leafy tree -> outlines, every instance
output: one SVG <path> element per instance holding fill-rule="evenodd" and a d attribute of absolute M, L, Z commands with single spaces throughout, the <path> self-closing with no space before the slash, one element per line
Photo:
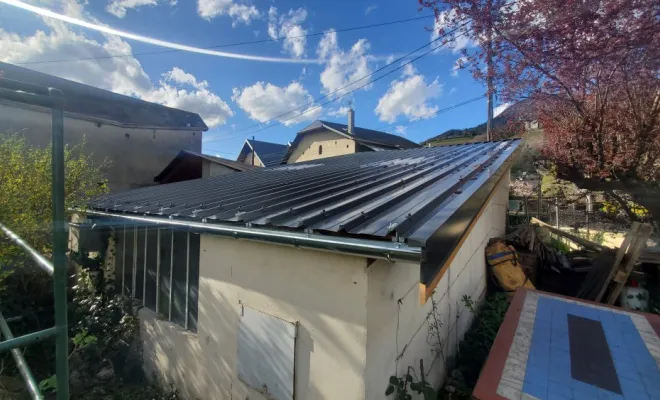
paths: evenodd
<path fill-rule="evenodd" d="M 29 145 L 21 134 L 6 134 L 0 137 L 0 221 L 11 229 L 42 254 L 49 258 L 51 254 L 52 236 L 51 175 L 51 147 L 39 148 Z M 98 165 L 94 163 L 90 154 L 85 152 L 85 142 L 72 147 L 67 146 L 64 151 L 65 177 L 65 208 L 90 198 L 107 192 L 107 181 L 102 171 L 108 166 L 108 162 Z M 24 259 L 24 252 L 15 246 L 10 245 L 6 237 L 0 236 L 0 266 Z"/>
<path fill-rule="evenodd" d="M 440 33 L 458 27 L 475 42 L 483 46 L 463 51 L 462 65 L 471 69 L 478 80 L 492 78 L 498 94 L 507 102 L 530 98 L 535 104 L 534 114 L 544 128 L 545 139 L 543 155 L 555 165 L 559 177 L 567 179 L 584 189 L 604 191 L 627 209 L 629 198 L 644 206 L 656 220 L 660 219 L 660 125 L 660 22 L 660 6 L 655 0 L 419 0 L 421 6 L 435 10 Z M 492 68 L 483 68 L 490 54 L 493 60 Z"/>

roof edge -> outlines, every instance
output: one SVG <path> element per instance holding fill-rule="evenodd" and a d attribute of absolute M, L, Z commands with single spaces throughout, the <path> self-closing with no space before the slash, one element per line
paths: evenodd
<path fill-rule="evenodd" d="M 98 211 L 89 209 L 74 208 L 70 211 L 90 215 L 126 219 L 142 224 L 165 225 L 186 229 L 200 233 L 206 233 L 246 240 L 271 243 L 349 255 L 380 259 L 391 261 L 398 261 L 421 262 L 422 249 L 395 242 L 384 242 L 372 240 L 320 235 L 311 233 L 286 232 L 270 229 L 238 226 L 223 224 L 178 220 L 174 219 Z"/>
<path fill-rule="evenodd" d="M 105 119 L 97 117 L 77 113 L 65 110 L 63 113 L 67 117 L 80 120 L 114 126 L 122 128 L 145 129 L 168 130 L 195 131 L 201 131 L 205 132 L 210 129 L 202 119 L 204 126 L 194 127 L 172 126 L 159 126 L 143 125 L 122 123 L 118 121 Z M 36 106 L 12 101 L 3 99 L 0 99 L 0 104 L 10 103 L 12 107 L 17 107 L 50 114 L 50 110 L 45 107 Z"/>

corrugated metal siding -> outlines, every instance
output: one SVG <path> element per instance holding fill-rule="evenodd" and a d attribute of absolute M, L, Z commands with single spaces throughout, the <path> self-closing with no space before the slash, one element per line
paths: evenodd
<path fill-rule="evenodd" d="M 361 153 L 216 177 L 151 187 L 108 196 L 92 203 L 91 208 L 109 211 L 213 222 L 218 222 L 347 235 L 388 240 L 395 238 L 402 241 L 410 240 L 420 246 L 491 177 L 495 175 L 520 144 L 520 139 L 505 141 L 402 150 Z"/>

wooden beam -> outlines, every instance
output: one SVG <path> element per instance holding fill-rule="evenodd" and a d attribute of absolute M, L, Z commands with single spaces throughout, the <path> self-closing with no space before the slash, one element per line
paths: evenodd
<path fill-rule="evenodd" d="M 601 289 L 595 299 L 596 302 L 600 302 L 610 282 L 615 275 L 622 260 L 632 241 L 633 237 L 637 232 L 639 228 L 639 223 L 633 222 L 631 229 L 627 233 L 621 245 L 617 251 L 612 267 Z"/>
<path fill-rule="evenodd" d="M 600 251 L 604 250 L 604 247 L 595 243 L 580 237 L 561 230 L 554 227 L 541 221 L 536 218 L 532 217 L 529 223 L 545 227 L 551 232 L 555 234 L 560 236 L 565 237 L 582 246 L 586 248 L 591 250 Z"/>

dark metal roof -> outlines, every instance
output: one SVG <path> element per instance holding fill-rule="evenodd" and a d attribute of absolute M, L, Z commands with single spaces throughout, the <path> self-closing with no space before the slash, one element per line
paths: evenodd
<path fill-rule="evenodd" d="M 470 222 L 477 214 L 497 182 L 510 165 L 513 153 L 521 141 L 514 140 L 401 150 L 359 153 L 269 168 L 261 168 L 241 173 L 150 187 L 106 196 L 90 203 L 89 208 L 117 213 L 131 213 L 213 223 L 232 224 L 332 235 L 339 235 L 377 240 L 396 241 L 425 249 L 425 261 L 438 265 L 450 252 Z"/>
<path fill-rule="evenodd" d="M 280 165 L 290 146 L 281 144 L 256 140 L 247 139 L 237 159 L 237 162 L 244 162 L 245 158 L 250 151 L 253 151 L 263 163 L 265 167 Z"/>
<path fill-rule="evenodd" d="M 185 163 L 186 159 L 196 158 L 206 160 L 213 163 L 222 165 L 235 171 L 239 171 L 240 172 L 256 168 L 257 167 L 218 157 L 186 150 L 181 150 L 177 155 L 159 174 L 154 177 L 154 182 L 161 182 L 162 179 L 170 174 L 174 170 L 181 167 Z M 201 177 L 201 171 L 199 171 L 199 177 Z M 201 162 L 199 166 L 201 170 Z"/>
<path fill-rule="evenodd" d="M 236 171 L 243 171 L 255 169 L 256 167 L 246 164 L 224 158 L 219 157 L 201 153 L 194 152 L 186 150 L 183 150 L 180 152 L 193 157 L 198 157 L 213 163 L 219 164 Z"/>
<path fill-rule="evenodd" d="M 168 107 L 127 96 L 24 68 L 14 65 L 0 62 L 0 75 L 4 78 L 58 89 L 63 93 L 65 98 L 64 111 L 67 113 L 126 126 L 196 130 L 208 130 L 207 126 L 198 114 Z"/>

